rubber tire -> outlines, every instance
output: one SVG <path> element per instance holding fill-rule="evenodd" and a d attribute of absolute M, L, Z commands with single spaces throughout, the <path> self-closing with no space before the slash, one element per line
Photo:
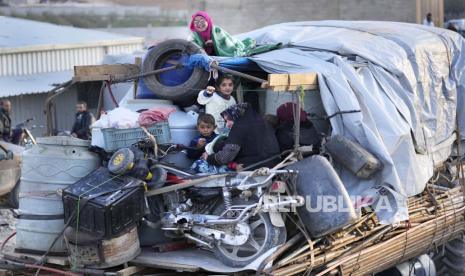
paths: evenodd
<path fill-rule="evenodd" d="M 224 264 L 231 267 L 241 268 L 246 266 L 251 263 L 260 256 L 265 253 L 270 249 L 284 243 L 286 239 L 286 227 L 277 227 L 273 225 L 267 213 L 260 213 L 264 222 L 266 228 L 270 229 L 269 234 L 267 238 L 264 243 L 265 245 L 262 249 L 255 254 L 253 258 L 243 261 L 233 260 L 226 256 L 216 247 L 215 247 L 213 251 L 216 257 Z M 232 203 L 234 205 L 241 205 L 249 203 L 252 203 L 236 197 L 237 198 L 233 198 Z M 223 204 L 219 204 L 214 213 L 220 213 L 224 209 Z"/>
<path fill-rule="evenodd" d="M 14 188 L 10 191 L 8 195 L 7 200 L 9 206 L 14 209 L 18 209 L 19 207 L 19 192 L 20 180 L 18 180 Z"/>
<path fill-rule="evenodd" d="M 192 104 L 194 99 L 198 94 L 198 92 L 206 87 L 208 83 L 209 73 L 201 68 L 195 67 L 192 74 L 188 80 L 180 85 L 174 86 L 166 86 L 159 82 L 158 75 L 152 75 L 144 77 L 144 83 L 156 96 L 162 99 L 171 100 L 185 105 Z M 194 43 L 186 40 L 178 39 L 171 39 L 161 43 L 149 50 L 142 64 L 142 73 L 152 71 L 160 68 L 160 64 L 167 55 L 176 52 L 183 52 L 189 55 L 198 54 L 205 54 L 204 50 Z"/>
<path fill-rule="evenodd" d="M 439 265 L 441 269 L 438 269 L 438 275 L 465 275 L 465 237 L 460 237 L 455 239 L 448 242 L 445 246 L 444 251 L 444 255 L 440 261 Z"/>

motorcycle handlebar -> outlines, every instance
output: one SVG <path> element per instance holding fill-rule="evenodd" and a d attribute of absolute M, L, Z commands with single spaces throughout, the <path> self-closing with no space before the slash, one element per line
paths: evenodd
<path fill-rule="evenodd" d="M 25 127 L 28 123 L 35 120 L 35 117 L 31 117 L 16 125 L 16 128 L 21 128 Z"/>

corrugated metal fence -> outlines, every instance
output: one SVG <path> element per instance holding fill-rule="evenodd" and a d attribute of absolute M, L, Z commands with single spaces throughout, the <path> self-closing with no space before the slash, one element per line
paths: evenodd
<path fill-rule="evenodd" d="M 35 121 L 31 122 L 29 127 L 36 126 L 34 129 L 30 129 L 33 135 L 37 137 L 45 136 L 44 135 L 46 131 L 45 125 L 46 126 L 44 111 L 44 104 L 47 94 L 30 94 L 7 98 L 12 102 L 12 121 L 13 127 L 27 119 L 34 117 Z M 74 107 L 77 102 L 77 96 L 76 91 L 73 89 L 57 97 L 55 104 L 55 115 L 57 122 L 57 129 L 61 131 L 70 130 L 74 121 L 75 108 Z"/>
<path fill-rule="evenodd" d="M 87 47 L 83 46 L 78 48 L 50 49 L 12 53 L 6 53 L 0 54 L 0 76 L 13 76 L 62 71 L 73 70 L 75 65 L 89 65 L 100 64 L 106 54 L 113 54 L 130 53 L 137 50 L 141 50 L 143 46 L 143 42 L 139 43 L 134 43 L 114 45 L 105 45 L 97 47 Z"/>

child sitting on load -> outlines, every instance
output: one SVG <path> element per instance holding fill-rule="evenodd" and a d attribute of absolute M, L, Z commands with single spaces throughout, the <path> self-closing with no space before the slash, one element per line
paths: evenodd
<path fill-rule="evenodd" d="M 211 86 L 209 86 L 204 90 L 200 91 L 197 100 L 200 105 L 205 105 L 205 112 L 212 115 L 214 117 L 216 126 L 215 133 L 220 134 L 223 132 L 225 126 L 225 122 L 221 114 L 221 113 L 229 107 L 235 105 L 236 102 L 232 95 L 234 88 L 233 77 L 230 75 L 222 75 L 218 82 L 218 90 Z"/>
<path fill-rule="evenodd" d="M 199 115 L 197 121 L 197 129 L 200 135 L 191 140 L 189 147 L 191 147 L 187 151 L 187 156 L 192 159 L 195 160 L 199 159 L 205 151 L 205 146 L 216 138 L 217 134 L 214 131 L 216 125 L 214 117 L 210 114 L 205 113 Z"/>

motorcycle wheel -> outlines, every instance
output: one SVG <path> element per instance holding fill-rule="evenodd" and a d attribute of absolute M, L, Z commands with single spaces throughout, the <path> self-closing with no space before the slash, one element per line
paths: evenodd
<path fill-rule="evenodd" d="M 249 238 L 245 244 L 238 246 L 234 246 L 225 244 L 217 243 L 214 249 L 215 256 L 221 260 L 226 265 L 233 267 L 245 267 L 270 249 L 277 246 L 283 242 L 286 230 L 285 227 L 277 227 L 272 224 L 269 215 L 266 213 L 260 213 L 248 219 L 248 223 L 251 229 L 251 233 Z M 233 205 L 240 205 L 251 204 L 240 199 L 233 200 Z M 221 213 L 224 207 L 222 208 L 216 208 L 221 210 L 214 213 Z"/>

